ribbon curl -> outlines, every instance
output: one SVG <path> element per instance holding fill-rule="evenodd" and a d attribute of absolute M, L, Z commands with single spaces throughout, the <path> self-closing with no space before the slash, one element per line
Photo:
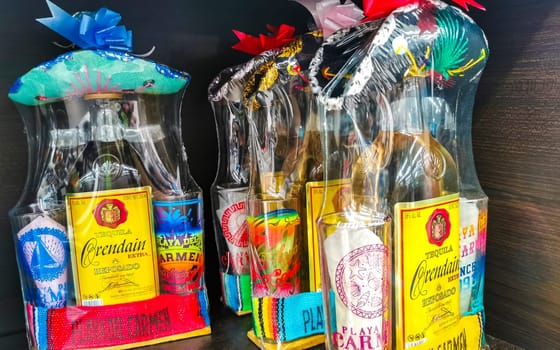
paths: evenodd
<path fill-rule="evenodd" d="M 117 25 L 121 20 L 121 14 L 106 8 L 102 8 L 95 12 L 79 12 L 75 15 L 71 15 L 50 1 L 46 0 L 48 6 L 53 17 L 39 18 L 35 20 L 69 40 L 82 49 L 88 49 L 93 48 L 118 51 L 131 52 L 133 47 L 132 42 L 132 31 L 126 29 L 124 25 Z"/>
<path fill-rule="evenodd" d="M 311 13 L 316 24 L 322 31 L 325 38 L 329 37 L 334 32 L 342 28 L 348 28 L 360 22 L 364 16 L 362 10 L 352 2 L 341 4 L 340 0 L 292 0 L 299 3 L 308 9 L 309 12 Z"/>
<path fill-rule="evenodd" d="M 386 17 L 400 7 L 412 4 L 418 4 L 421 0 L 365 0 L 361 1 L 357 0 L 353 1 L 341 0 L 293 0 L 306 7 L 313 17 L 316 24 L 323 32 L 325 39 L 338 29 L 350 27 L 362 21 L 375 20 Z M 481 10 L 485 10 L 484 6 L 478 3 L 474 0 L 451 0 L 467 11 L 468 11 L 470 6 L 475 7 Z M 363 10 L 354 4 L 361 2 Z"/>
<path fill-rule="evenodd" d="M 272 33 L 269 35 L 265 35 L 261 34 L 257 37 L 236 30 L 232 30 L 239 40 L 239 42 L 231 47 L 235 49 L 252 55 L 258 55 L 265 51 L 282 47 L 293 40 L 294 40 L 295 29 L 296 28 L 286 24 L 282 24 L 278 27 L 267 25 L 267 29 Z"/>

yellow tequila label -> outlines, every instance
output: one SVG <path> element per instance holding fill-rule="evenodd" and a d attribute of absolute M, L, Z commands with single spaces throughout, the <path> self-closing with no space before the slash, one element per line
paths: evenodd
<path fill-rule="evenodd" d="M 349 204 L 350 196 L 350 180 L 331 180 L 326 183 L 326 187 L 324 181 L 308 182 L 306 184 L 307 237 L 308 241 L 309 270 L 310 282 L 310 291 L 318 291 L 321 287 L 320 268 L 319 245 L 319 240 L 317 226 L 317 220 L 319 217 L 323 203 L 323 198 L 325 198 L 323 212 L 325 213 L 342 212 L 343 208 Z"/>
<path fill-rule="evenodd" d="M 115 304 L 143 300 L 157 296 L 159 291 L 155 240 L 153 230 L 151 195 L 151 187 L 138 187 L 125 189 L 69 194 L 66 199 L 72 264 L 77 304 L 86 306 Z"/>
<path fill-rule="evenodd" d="M 398 349 L 412 348 L 419 349 L 429 349 L 428 345 L 432 344 L 446 332 L 456 326 L 459 320 L 460 311 L 459 262 L 460 253 L 459 240 L 459 202 L 458 193 L 428 200 L 406 203 L 397 203 L 394 210 L 395 228 L 395 272 L 399 278 L 395 278 L 396 328 L 395 341 Z"/>
<path fill-rule="evenodd" d="M 446 350 L 450 349 L 465 350 L 478 350 L 483 349 L 482 345 L 483 345 L 482 333 L 483 327 L 481 314 L 474 314 L 476 315 L 463 316 L 452 328 L 447 328 L 436 337 L 432 337 L 428 342 L 420 345 L 413 349 L 428 350 Z"/>

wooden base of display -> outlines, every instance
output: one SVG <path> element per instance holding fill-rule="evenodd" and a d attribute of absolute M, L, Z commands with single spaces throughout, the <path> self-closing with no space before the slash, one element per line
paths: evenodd
<path fill-rule="evenodd" d="M 253 312 L 250 310 L 246 311 L 240 311 L 238 312 L 234 311 L 233 313 L 238 316 L 243 316 L 251 314 Z"/>

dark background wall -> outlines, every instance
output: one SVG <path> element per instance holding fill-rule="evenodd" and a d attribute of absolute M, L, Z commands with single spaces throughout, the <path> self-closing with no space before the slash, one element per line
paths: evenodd
<path fill-rule="evenodd" d="M 477 15 L 479 24 L 486 31 L 490 44 L 490 59 L 479 89 L 474 114 L 474 147 L 480 181 L 490 198 L 487 253 L 486 302 L 489 333 L 531 349 L 560 349 L 560 203 L 560 65 L 560 2 L 553 0 L 523 1 L 515 0 L 505 2 L 485 1 L 489 13 Z"/>
<path fill-rule="evenodd" d="M 491 49 L 489 62 L 478 91 L 473 121 L 474 150 L 481 182 L 490 199 L 486 285 L 487 330 L 491 334 L 529 349 L 560 349 L 560 197 L 560 70 L 560 3 L 555 0 L 510 0 L 507 5 L 500 1 L 486 0 L 487 13 L 474 11 L 470 13 L 487 34 Z M 208 193 L 215 173 L 217 156 L 216 137 L 213 116 L 206 97 L 208 84 L 221 69 L 246 61 L 250 57 L 229 48 L 237 41 L 230 29 L 236 29 L 255 34 L 264 31 L 266 24 L 289 23 L 302 32 L 310 18 L 302 7 L 288 0 L 226 0 L 204 1 L 180 0 L 104 0 L 59 0 L 55 3 L 71 13 L 81 10 L 93 10 L 106 6 L 122 14 L 124 24 L 134 32 L 135 51 L 142 54 L 155 45 L 157 51 L 149 58 L 192 74 L 192 82 L 183 101 L 182 117 L 183 139 L 190 158 L 191 173 L 205 191 L 207 247 L 207 283 L 212 304 L 218 302 L 219 286 Z M 33 20 L 50 16 L 46 3 L 36 0 L 2 1 L 0 5 L 0 182 L 1 190 L 0 211 L 0 349 L 15 349 L 14 344 L 23 344 L 23 314 L 12 235 L 7 216 L 8 210 L 15 205 L 23 187 L 27 169 L 27 148 L 21 120 L 7 94 L 12 83 L 29 69 L 64 52 L 50 42 L 66 43 L 61 37 Z"/>

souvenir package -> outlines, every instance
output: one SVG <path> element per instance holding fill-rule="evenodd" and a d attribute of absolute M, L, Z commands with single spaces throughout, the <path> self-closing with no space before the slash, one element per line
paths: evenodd
<path fill-rule="evenodd" d="M 322 133 L 325 141 L 326 184 L 334 180 L 349 184 L 343 195 L 325 196 L 319 220 L 322 284 L 325 304 L 334 303 L 335 308 L 325 308 L 327 349 L 413 348 L 418 349 L 459 348 L 476 350 L 486 348 L 481 291 L 484 276 L 485 210 L 486 199 L 476 179 L 470 144 L 470 124 L 475 92 L 488 55 L 487 42 L 481 29 L 460 10 L 436 0 L 425 0 L 402 7 L 391 13 L 363 49 L 358 50 L 321 92 L 319 108 L 323 123 Z M 462 220 L 482 219 L 471 228 Z"/>
<path fill-rule="evenodd" d="M 319 32 L 312 32 L 287 44 L 283 43 L 294 32 L 289 26 L 281 25 L 278 29 L 272 28 L 272 36 L 262 36 L 258 39 L 236 31 L 241 42 L 233 48 L 252 54 L 276 47 L 283 49 L 266 51 L 244 65 L 222 71 L 210 87 L 210 98 L 216 115 L 232 125 L 242 122 L 241 116 L 247 115 L 250 128 L 249 139 L 252 158 L 250 170 L 251 179 L 248 196 L 250 243 L 254 304 L 253 308 L 254 328 L 247 335 L 260 347 L 305 348 L 323 342 L 324 323 L 320 290 L 319 258 L 316 222 L 321 205 L 324 177 L 322 144 L 320 138 L 316 99 L 316 94 L 323 82 L 309 76 L 324 63 L 318 50 L 322 37 Z M 361 17 L 352 20 L 330 21 L 330 28 L 336 31 L 329 40 L 331 47 L 325 54 L 330 65 L 322 74 L 327 80 L 334 77 L 343 62 L 380 23 L 360 25 L 348 30 L 336 28 L 357 23 Z M 218 131 L 221 148 L 228 150 L 226 156 L 221 151 L 219 172 L 215 183 L 237 183 L 231 180 L 234 169 L 241 169 L 237 163 L 239 131 L 234 138 L 227 133 L 234 128 L 227 124 Z M 331 7 L 349 9 L 350 5 L 341 5 L 331 1 L 327 5 L 315 4 L 338 19 Z M 237 104 L 242 96 L 245 108 L 240 110 Z M 225 222 L 218 217 L 214 219 L 221 225 Z M 288 307 L 275 307 L 288 302 Z M 325 27 L 324 23 L 318 22 L 317 27 Z"/>
<path fill-rule="evenodd" d="M 214 115 L 218 139 L 219 159 L 216 176 L 211 189 L 212 209 L 216 243 L 218 252 L 223 303 L 239 315 L 251 313 L 251 286 L 246 203 L 249 181 L 248 127 L 247 110 L 243 101 L 245 88 L 253 73 L 262 66 L 273 59 L 278 50 L 269 50 L 241 65 L 223 70 L 210 84 L 208 94 Z"/>
<path fill-rule="evenodd" d="M 212 105 L 216 121 L 220 152 L 218 172 L 212 188 L 216 237 L 220 259 L 224 303 L 239 314 L 243 314 L 245 296 L 243 288 L 252 287 L 243 274 L 248 267 L 244 263 L 258 256 L 269 260 L 254 265 L 261 295 L 268 281 L 280 269 L 271 269 L 272 275 L 267 277 L 264 265 L 278 264 L 272 261 L 291 249 L 297 262 L 289 261 L 299 271 L 302 258 L 305 269 L 309 264 L 309 272 L 304 272 L 302 290 L 300 276 L 294 283 L 300 291 L 310 289 L 315 294 L 309 297 L 312 312 L 306 311 L 301 322 L 297 325 L 314 322 L 318 326 L 304 326 L 303 333 L 319 334 L 323 332 L 322 310 L 312 310 L 316 303 L 321 304 L 319 266 L 315 222 L 319 212 L 323 181 L 322 154 L 315 100 L 309 86 L 308 68 L 311 58 L 315 59 L 317 49 L 322 37 L 317 31 L 294 40 L 295 28 L 285 25 L 276 28 L 268 26 L 273 34 L 256 38 L 238 31 L 234 31 L 240 42 L 233 47 L 246 53 L 258 55 L 246 63 L 220 72 L 209 87 L 209 99 Z M 261 197 L 266 199 L 265 206 L 276 198 L 290 198 L 286 205 L 293 206 L 303 229 L 295 243 L 283 247 L 284 241 L 279 241 L 275 248 L 265 247 L 256 239 L 252 252 L 261 251 L 248 257 L 241 238 L 246 228 L 246 200 L 248 196 L 247 177 L 253 174 L 253 180 L 251 204 Z M 249 337 L 261 346 L 310 346 L 315 342 L 322 342 L 322 337 L 314 337 L 312 341 L 285 343 L 280 341 L 299 337 L 292 331 L 287 332 L 270 330 L 264 325 L 263 306 L 258 306 L 256 324 Z M 247 125 L 249 118 L 252 129 L 251 142 L 256 153 L 250 169 L 244 156 L 249 148 Z M 347 18 L 339 23 L 330 22 L 333 30 L 344 24 L 356 23 L 359 17 L 350 22 Z M 370 32 L 367 25 L 356 31 L 355 37 L 361 37 Z M 351 39 L 342 51 L 348 56 L 355 46 Z M 262 181 L 274 181 L 277 188 L 260 188 Z M 358 9 L 353 5 L 331 4 L 320 8 L 339 7 Z M 275 223 L 271 221 L 258 226 L 262 230 L 268 231 Z M 283 254 L 274 254 L 268 257 L 263 253 L 269 248 L 278 250 Z M 327 76 L 333 77 L 341 62 L 337 67 L 333 66 Z M 274 162 L 264 159 L 271 156 L 265 152 L 276 153 Z M 286 140 L 274 134 L 282 129 Z M 336 36 L 341 39 L 348 33 L 342 32 Z M 285 291 L 287 297 L 295 290 Z M 286 157 L 279 152 L 291 152 Z M 284 312 L 274 318 L 283 318 Z M 248 219 L 253 224 L 254 216 Z M 264 144 L 264 150 L 257 151 Z M 313 195 L 309 195 L 309 187 Z"/>
<path fill-rule="evenodd" d="M 131 54 L 131 33 L 119 24 L 120 15 L 104 8 L 96 12 L 81 12 L 72 16 L 48 1 L 54 17 L 39 20 L 82 48 L 63 54 L 32 69 L 16 81 L 9 93 L 22 117 L 27 135 L 29 154 L 29 169 L 26 184 L 20 200 L 9 213 L 13 231 L 24 302 L 29 346 L 35 349 L 129 348 L 211 333 L 204 276 L 204 237 L 202 192 L 190 174 L 180 129 L 180 105 L 189 78 L 188 74 Z"/>

